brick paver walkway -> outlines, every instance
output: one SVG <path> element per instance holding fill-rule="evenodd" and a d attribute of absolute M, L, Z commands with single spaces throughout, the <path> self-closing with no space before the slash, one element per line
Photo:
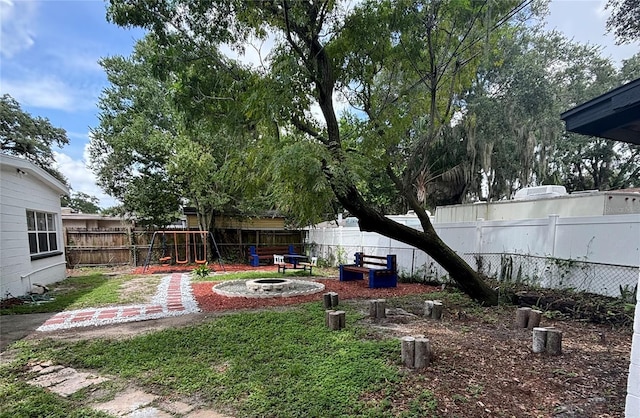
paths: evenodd
<path fill-rule="evenodd" d="M 163 279 L 151 304 L 100 308 L 92 308 L 73 311 L 64 311 L 53 316 L 37 329 L 37 331 L 48 331 L 78 327 L 95 326 L 126 322 L 141 321 L 198 312 L 199 310 L 191 291 L 189 273 L 175 273 Z"/>

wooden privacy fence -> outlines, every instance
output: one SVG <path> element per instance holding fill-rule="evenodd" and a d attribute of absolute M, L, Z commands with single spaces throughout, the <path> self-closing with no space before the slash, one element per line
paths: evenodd
<path fill-rule="evenodd" d="M 128 265 L 137 266 L 144 262 L 144 258 L 148 250 L 153 231 L 139 230 L 132 228 L 102 229 L 73 229 L 65 228 L 64 235 L 67 264 L 70 268 L 85 266 L 105 266 Z"/>
<path fill-rule="evenodd" d="M 68 268 L 98 266 L 113 266 L 122 265 L 141 266 L 145 263 L 153 235 L 155 231 L 151 230 L 130 228 L 90 229 L 64 228 L 64 242 Z M 291 244 L 302 247 L 305 232 L 300 230 L 278 231 L 238 231 L 233 234 L 225 234 L 226 230 L 216 232 L 216 241 L 222 256 L 225 260 L 234 260 L 246 263 L 249 245 L 272 245 L 280 243 Z M 158 260 L 160 250 L 158 243 L 154 243 L 154 255 L 152 259 L 153 264 Z"/>

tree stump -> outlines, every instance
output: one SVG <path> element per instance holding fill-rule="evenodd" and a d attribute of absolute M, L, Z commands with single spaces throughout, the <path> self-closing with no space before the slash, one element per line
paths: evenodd
<path fill-rule="evenodd" d="M 386 299 L 379 299 L 377 300 L 376 311 L 376 318 L 386 318 Z"/>
<path fill-rule="evenodd" d="M 369 316 L 375 319 L 386 318 L 386 300 L 384 299 L 369 300 Z"/>
<path fill-rule="evenodd" d="M 376 318 L 376 314 L 377 310 L 376 301 L 378 300 L 370 300 L 368 301 L 369 305 L 369 317 L 372 318 Z"/>
<path fill-rule="evenodd" d="M 328 313 L 328 328 L 333 331 L 339 330 L 345 327 L 346 320 L 346 316 L 344 311 L 332 311 Z"/>
<path fill-rule="evenodd" d="M 418 337 L 420 338 L 415 338 L 414 349 L 414 368 L 420 369 L 426 367 L 430 364 L 431 356 L 431 348 L 430 343 L 428 339 L 423 337 Z"/>
<path fill-rule="evenodd" d="M 339 321 L 339 329 L 341 329 L 345 328 L 346 324 L 346 312 L 344 311 L 336 311 L 338 315 Z"/>
<path fill-rule="evenodd" d="M 442 316 L 443 312 L 443 303 L 440 301 L 434 301 L 431 313 L 431 318 L 436 320 L 440 320 Z"/>
<path fill-rule="evenodd" d="M 401 338 L 401 353 L 402 363 L 407 367 L 412 368 L 414 367 L 415 345 L 415 338 L 410 336 L 406 336 Z"/>
<path fill-rule="evenodd" d="M 329 317 L 330 313 L 334 312 L 335 311 L 331 309 L 327 309 L 326 311 L 325 309 L 325 326 L 329 327 Z"/>
<path fill-rule="evenodd" d="M 339 303 L 338 293 L 334 292 L 329 292 L 331 299 L 331 306 L 333 307 L 337 307 Z"/>
<path fill-rule="evenodd" d="M 330 311 L 328 315 L 328 328 L 333 331 L 338 330 L 339 330 L 340 322 L 339 315 L 335 312 L 337 311 Z"/>
<path fill-rule="evenodd" d="M 547 338 L 547 328 L 535 327 L 533 329 L 533 334 L 532 349 L 533 353 L 540 353 L 544 352 L 546 348 Z"/>
<path fill-rule="evenodd" d="M 434 301 L 430 300 L 428 300 L 424 302 L 424 316 L 427 317 L 431 317 L 431 315 L 433 308 Z"/>
<path fill-rule="evenodd" d="M 555 329 L 547 329 L 546 350 L 548 354 L 553 355 L 560 355 L 562 352 L 561 344 L 562 346 L 562 331 Z"/>
<path fill-rule="evenodd" d="M 338 294 L 335 292 L 330 292 L 323 294 L 323 300 L 324 308 L 327 309 L 338 306 Z"/>
<path fill-rule="evenodd" d="M 529 315 L 531 308 L 529 307 L 522 307 L 517 309 L 516 314 L 516 318 L 515 322 L 517 328 L 527 328 Z"/>
<path fill-rule="evenodd" d="M 332 306 L 332 302 L 330 293 L 324 293 L 323 296 L 323 304 L 325 309 L 330 309 Z"/>
<path fill-rule="evenodd" d="M 530 310 L 529 313 L 527 323 L 527 328 L 532 330 L 540 325 L 542 315 L 542 311 L 538 310 Z"/>

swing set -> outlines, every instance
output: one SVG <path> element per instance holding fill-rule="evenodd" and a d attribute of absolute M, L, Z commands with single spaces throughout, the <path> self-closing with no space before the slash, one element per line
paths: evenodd
<path fill-rule="evenodd" d="M 158 260 L 161 266 L 167 267 L 174 263 L 177 265 L 185 265 L 190 263 L 201 264 L 208 264 L 207 237 L 210 237 L 218 257 L 219 264 L 223 271 L 225 271 L 217 244 L 213 235 L 210 231 L 186 231 L 163 230 L 154 232 L 151 241 L 143 269 L 143 274 L 150 263 L 156 239 L 160 236 L 161 244 L 161 254 Z"/>

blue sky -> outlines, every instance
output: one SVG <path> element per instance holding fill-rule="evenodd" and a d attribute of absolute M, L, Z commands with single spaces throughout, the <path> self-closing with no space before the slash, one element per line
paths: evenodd
<path fill-rule="evenodd" d="M 9 94 L 20 103 L 23 110 L 33 115 L 48 118 L 54 126 L 66 129 L 71 144 L 56 153 L 59 168 L 69 180 L 73 191 L 80 191 L 99 197 L 103 208 L 116 204 L 96 186 L 94 176 L 86 166 L 87 159 L 86 148 L 89 141 L 89 128 L 97 125 L 97 103 L 100 93 L 107 85 L 106 77 L 98 63 L 99 58 L 116 55 L 130 55 L 136 41 L 144 35 L 139 29 L 128 30 L 107 22 L 105 16 L 106 3 L 101 0 L 46 0 L 42 1 L 20 0 L 0 0 L 0 94 Z M 638 45 L 615 46 L 613 36 L 605 36 L 605 22 L 608 14 L 604 9 L 605 0 L 553 0 L 550 6 L 550 15 L 547 20 L 547 26 L 561 31 L 576 41 L 604 46 L 604 55 L 618 61 L 631 56 L 640 50 Z"/>

